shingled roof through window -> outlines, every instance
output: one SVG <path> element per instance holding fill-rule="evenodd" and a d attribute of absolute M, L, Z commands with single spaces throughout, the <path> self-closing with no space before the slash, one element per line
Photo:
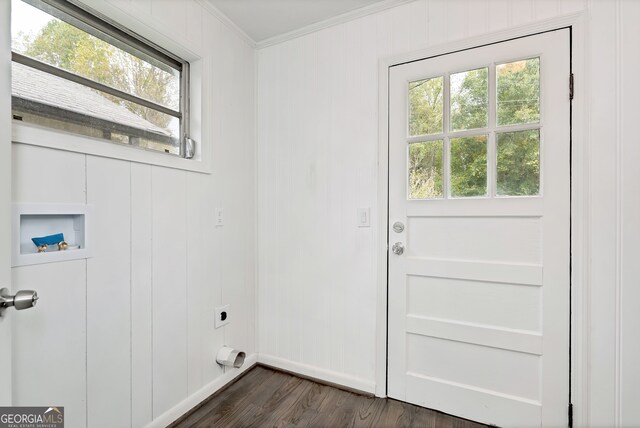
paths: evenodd
<path fill-rule="evenodd" d="M 130 111 L 125 107 L 111 101 L 90 88 L 27 66 L 12 62 L 12 96 L 97 118 L 121 124 L 135 128 L 168 136 L 172 135 L 169 131 L 153 124 Z"/>

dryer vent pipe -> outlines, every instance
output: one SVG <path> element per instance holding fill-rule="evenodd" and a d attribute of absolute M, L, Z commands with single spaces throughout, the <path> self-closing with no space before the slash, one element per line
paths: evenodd
<path fill-rule="evenodd" d="M 222 347 L 218 352 L 216 357 L 216 361 L 220 364 L 224 366 L 239 368 L 243 365 L 245 358 L 245 353 L 232 348 L 226 347 Z"/>

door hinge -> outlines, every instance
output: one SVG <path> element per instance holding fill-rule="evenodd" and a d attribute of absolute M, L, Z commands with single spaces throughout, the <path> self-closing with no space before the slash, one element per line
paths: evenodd
<path fill-rule="evenodd" d="M 571 428 L 573 427 L 573 404 L 571 403 L 569 403 L 568 410 L 568 427 Z"/>
<path fill-rule="evenodd" d="M 574 74 L 572 73 L 570 74 L 569 83 L 569 96 L 570 100 L 573 100 L 574 98 Z"/>

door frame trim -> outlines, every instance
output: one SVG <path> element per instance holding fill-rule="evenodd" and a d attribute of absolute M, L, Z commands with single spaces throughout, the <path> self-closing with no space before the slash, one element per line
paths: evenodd
<path fill-rule="evenodd" d="M 11 2 L 3 2 L 0 6 L 0 64 L 0 146 L 0 178 L 6 187 L 3 191 L 9 193 L 2 196 L 0 204 L 0 222 L 8 241 L 0 244 L 0 257 L 4 264 L 0 268 L 0 288 L 5 287 L 12 289 L 10 282 L 11 276 L 11 198 L 12 160 L 11 152 L 12 148 L 11 139 L 11 70 L 10 66 L 11 46 Z M 14 310 L 10 310 L 0 320 L 0 339 L 4 345 L 8 340 L 9 346 L 0 351 L 0 364 L 5 375 L 2 380 L 3 384 L 0 388 L 0 406 L 11 406 L 12 394 L 12 356 L 11 352 L 12 328 L 12 319 Z"/>
<path fill-rule="evenodd" d="M 443 44 L 379 60 L 378 89 L 379 116 L 378 139 L 377 209 L 378 213 L 376 240 L 377 283 L 376 334 L 375 395 L 386 398 L 387 384 L 388 285 L 388 246 L 389 130 L 389 77 L 390 67 L 481 46 L 565 28 L 571 28 L 571 71 L 582 83 L 587 81 L 585 62 L 586 58 L 585 37 L 586 33 L 585 12 L 580 12 L 550 19 L 511 29 Z M 574 414 L 574 423 L 578 426 L 589 426 L 590 370 L 590 293 L 591 284 L 588 260 L 590 256 L 589 241 L 589 177 L 590 144 L 586 105 L 588 87 L 578 85 L 575 91 L 571 109 L 571 244 L 571 270 L 570 285 L 571 289 L 570 336 L 570 388 Z"/>

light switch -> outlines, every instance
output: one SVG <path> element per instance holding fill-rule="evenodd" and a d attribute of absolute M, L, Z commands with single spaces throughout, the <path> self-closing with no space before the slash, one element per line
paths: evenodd
<path fill-rule="evenodd" d="M 215 226 L 223 226 L 224 224 L 224 212 L 223 208 L 216 208 L 215 211 Z"/>
<path fill-rule="evenodd" d="M 358 208 L 357 213 L 357 217 L 358 227 L 370 227 L 370 209 L 368 208 Z"/>

